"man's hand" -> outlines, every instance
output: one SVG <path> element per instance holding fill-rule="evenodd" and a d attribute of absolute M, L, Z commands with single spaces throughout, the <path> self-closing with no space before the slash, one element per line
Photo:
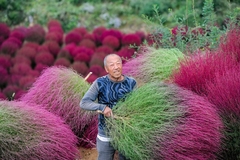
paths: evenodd
<path fill-rule="evenodd" d="M 103 112 L 104 116 L 109 117 L 113 117 L 112 109 L 110 107 L 106 106 Z"/>

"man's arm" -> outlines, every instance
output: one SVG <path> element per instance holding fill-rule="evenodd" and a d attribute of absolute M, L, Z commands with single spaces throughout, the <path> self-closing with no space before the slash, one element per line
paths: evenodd
<path fill-rule="evenodd" d="M 99 90 L 98 91 L 98 86 L 97 81 L 94 81 L 93 83 L 83 97 L 80 102 L 80 106 L 81 108 L 86 110 L 93 111 L 99 110 L 103 112 L 106 106 L 107 105 L 97 103 L 95 102 L 97 98 Z"/>

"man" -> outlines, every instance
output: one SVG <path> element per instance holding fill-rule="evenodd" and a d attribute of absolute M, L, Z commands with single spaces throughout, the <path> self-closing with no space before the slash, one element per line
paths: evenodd
<path fill-rule="evenodd" d="M 105 69 L 108 74 L 105 76 L 97 78 L 83 97 L 80 103 L 80 107 L 86 110 L 97 111 L 101 111 L 99 112 L 103 113 L 98 115 L 98 129 L 97 142 L 98 160 L 113 160 L 114 156 L 115 150 L 110 143 L 111 138 L 107 137 L 105 133 L 105 118 L 113 116 L 112 109 L 120 99 L 123 99 L 127 93 L 131 92 L 136 86 L 136 82 L 133 78 L 122 75 L 122 59 L 116 54 L 108 54 L 104 59 L 104 65 Z M 119 159 L 122 160 L 126 159 L 120 152 Z M 96 99 L 98 100 L 96 103 Z"/>

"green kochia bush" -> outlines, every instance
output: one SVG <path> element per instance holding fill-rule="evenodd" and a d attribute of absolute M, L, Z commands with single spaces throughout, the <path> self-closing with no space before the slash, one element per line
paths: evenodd
<path fill-rule="evenodd" d="M 168 79 L 172 72 L 178 68 L 179 66 L 179 61 L 185 57 L 183 53 L 180 50 L 176 49 L 161 49 L 147 48 L 143 48 L 140 52 L 136 58 L 133 58 L 123 65 L 123 73 L 134 77 L 138 80 L 140 80 L 144 82 L 159 81 Z"/>
<path fill-rule="evenodd" d="M 55 159 L 75 159 L 79 157 L 78 153 L 77 142 L 77 138 L 68 126 L 64 122 L 61 118 L 51 113 L 46 110 L 40 108 L 33 105 L 29 105 L 23 102 L 11 101 L 0 101 L 0 159 L 5 159 L 12 160 L 14 159 L 19 160 L 36 159 L 40 160 Z"/>
<path fill-rule="evenodd" d="M 117 103 L 116 108 L 113 109 L 114 117 L 112 118 L 106 118 L 108 131 L 106 131 L 113 140 L 111 142 L 118 150 L 132 160 L 161 159 L 167 160 L 180 159 L 215 159 L 219 151 L 221 142 L 223 124 L 214 106 L 201 96 L 172 84 L 166 84 L 158 82 L 150 82 L 140 87 L 127 96 L 125 100 Z"/>

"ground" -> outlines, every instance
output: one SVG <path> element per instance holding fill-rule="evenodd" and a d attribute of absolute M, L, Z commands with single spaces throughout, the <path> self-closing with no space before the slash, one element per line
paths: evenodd
<path fill-rule="evenodd" d="M 96 148 L 87 149 L 85 148 L 80 147 L 79 149 L 80 151 L 81 159 L 79 160 L 97 160 L 97 153 L 98 155 Z M 116 153 L 115 156 L 114 160 L 118 160 L 117 155 Z"/>

